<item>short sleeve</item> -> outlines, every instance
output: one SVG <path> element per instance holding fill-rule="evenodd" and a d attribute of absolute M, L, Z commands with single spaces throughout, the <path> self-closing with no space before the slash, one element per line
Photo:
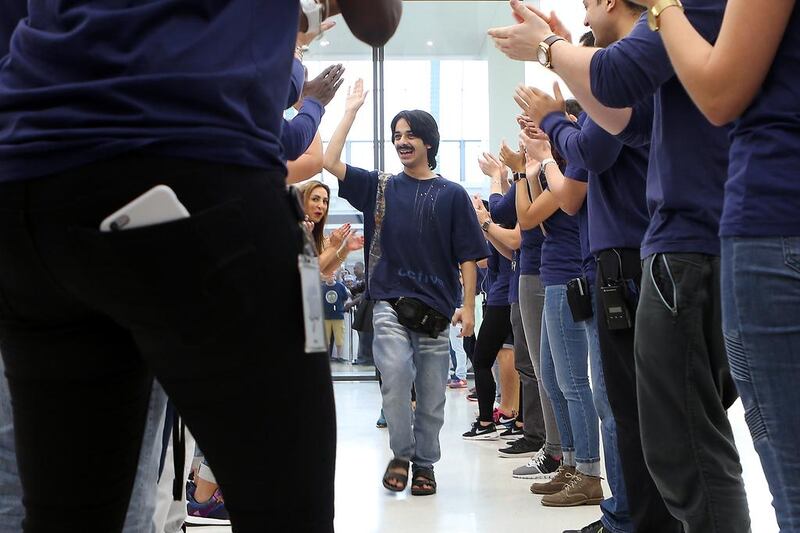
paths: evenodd
<path fill-rule="evenodd" d="M 517 182 L 515 182 L 507 193 L 503 195 L 495 193 L 491 195 L 489 199 L 490 211 L 493 221 L 508 227 L 512 227 L 516 225 L 517 221 L 516 207 L 515 203 Z"/>
<path fill-rule="evenodd" d="M 348 201 L 354 208 L 363 213 L 374 211 L 374 205 L 377 191 L 378 179 L 379 175 L 378 171 L 371 171 L 347 165 L 346 170 L 345 179 L 340 182 L 338 195 Z"/>
<path fill-rule="evenodd" d="M 654 98 L 646 98 L 635 105 L 632 110 L 632 114 L 629 122 L 625 129 L 617 135 L 617 138 L 626 145 L 634 148 L 646 146 L 650 144 L 652 137 L 654 110 Z"/>
<path fill-rule="evenodd" d="M 605 49 L 599 51 L 593 56 L 590 66 L 591 88 L 593 94 L 604 105 L 615 108 L 631 107 L 639 101 L 654 94 L 658 88 L 675 75 L 673 68 L 660 35 L 650 30 L 646 20 L 646 14 L 643 14 L 629 35 Z"/>
<path fill-rule="evenodd" d="M 489 252 L 483 232 L 480 227 L 468 194 L 465 190 L 457 185 L 453 185 L 459 188 L 454 195 L 452 206 L 452 255 L 459 264 L 469 261 L 475 261 L 483 259 L 489 256 Z"/>

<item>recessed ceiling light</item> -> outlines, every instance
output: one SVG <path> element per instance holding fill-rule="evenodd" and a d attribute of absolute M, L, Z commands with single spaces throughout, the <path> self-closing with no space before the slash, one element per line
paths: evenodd
<path fill-rule="evenodd" d="M 434 42 L 430 40 L 426 42 L 427 46 L 432 47 L 434 46 Z"/>
<path fill-rule="evenodd" d="M 319 45 L 322 47 L 326 47 L 330 45 L 332 43 L 326 39 L 324 39 L 320 41 Z"/>

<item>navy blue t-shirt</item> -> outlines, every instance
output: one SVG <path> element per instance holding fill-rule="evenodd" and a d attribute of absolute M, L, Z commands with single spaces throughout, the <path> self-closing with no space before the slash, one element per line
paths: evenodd
<path fill-rule="evenodd" d="M 465 262 L 483 259 L 488 256 L 488 249 L 469 196 L 463 187 L 440 176 L 427 180 L 417 180 L 401 172 L 388 180 L 385 191 L 385 210 L 380 240 L 382 255 L 377 259 L 371 258 L 369 285 L 369 297 L 374 300 L 384 300 L 402 297 L 415 297 L 449 318 L 453 314 L 462 290 L 459 280 L 459 265 Z M 365 215 L 365 234 L 367 242 L 371 242 L 374 231 L 374 219 L 379 172 L 348 166 L 345 179 L 340 183 L 339 195 Z"/>
<path fill-rule="evenodd" d="M 487 243 L 489 247 L 490 254 L 488 263 L 489 271 L 494 273 L 493 281 L 488 291 L 486 303 L 491 306 L 505 306 L 509 304 L 509 291 L 510 281 L 512 277 L 512 266 L 511 261 L 501 254 L 491 243 Z"/>
<path fill-rule="evenodd" d="M 0 0 L 0 59 L 8 53 L 12 33 L 20 21 L 27 16 L 27 0 Z"/>
<path fill-rule="evenodd" d="M 344 319 L 344 306 L 348 299 L 347 289 L 341 282 L 335 281 L 332 286 L 326 282 L 322 282 L 322 288 L 323 302 L 326 320 L 340 320 Z"/>
<path fill-rule="evenodd" d="M 724 183 L 727 177 L 729 142 L 728 129 L 712 126 L 693 103 L 676 76 L 659 34 L 650 30 L 644 13 L 628 36 L 594 55 L 591 64 L 591 84 L 593 93 L 601 103 L 613 107 L 629 107 L 654 95 L 654 114 L 646 193 L 650 222 L 641 247 L 642 257 L 664 252 L 719 255 L 719 219 L 722 207 Z M 684 0 L 685 13 L 696 30 L 712 43 L 716 41 L 726 4 L 725 0 Z"/>
<path fill-rule="evenodd" d="M 296 0 L 251 1 L 145 0 L 134 2 L 69 2 L 62 0 L 31 1 L 28 19 L 13 32 L 9 54 L 0 61 L 0 180 L 19 180 L 50 174 L 142 148 L 154 154 L 273 169 L 284 168 L 280 137 L 300 11 Z M 1 0 L 0 17 L 10 20 L 22 0 Z"/>
<path fill-rule="evenodd" d="M 800 69 L 800 4 L 795 4 L 790 20 L 771 68 L 756 98 L 735 125 L 730 154 L 729 178 L 726 184 L 724 205 L 720 231 L 722 236 L 768 237 L 773 236 L 800 236 L 800 91 L 797 86 Z"/>
<path fill-rule="evenodd" d="M 580 244 L 581 260 L 581 272 L 591 286 L 594 284 L 596 273 L 596 262 L 591 252 L 589 229 L 588 201 L 584 200 L 583 204 L 575 216 L 578 223 Z M 564 172 L 566 178 L 584 183 L 588 182 L 588 171 L 570 160 Z"/>
<path fill-rule="evenodd" d="M 500 224 L 507 228 L 514 228 L 517 223 L 516 205 L 515 204 L 517 183 L 514 183 L 505 195 L 495 193 L 490 195 L 489 202 L 492 219 L 495 223 Z M 507 300 L 506 304 L 518 303 L 519 299 L 518 295 L 519 275 L 519 251 L 515 249 L 510 265 L 511 273 L 508 281 Z"/>
<path fill-rule="evenodd" d="M 519 252 L 517 260 L 519 275 L 531 275 L 538 276 L 540 273 L 541 259 L 541 250 L 544 240 L 544 236 L 539 226 L 531 229 L 521 231 L 521 248 Z M 528 181 L 525 181 L 523 186 L 529 187 Z M 533 199 L 528 188 L 529 198 Z"/>
<path fill-rule="evenodd" d="M 584 168 L 589 172 L 587 196 L 584 208 L 588 208 L 588 234 L 591 253 L 595 255 L 604 250 L 614 248 L 624 248 L 639 249 L 649 222 L 645 194 L 649 145 L 631 147 L 623 145 L 622 141 L 604 130 L 585 114 L 581 114 L 578 127 L 561 112 L 550 114 L 542 120 L 541 127 L 549 136 L 560 153 L 571 162 Z"/>
<path fill-rule="evenodd" d="M 540 280 L 543 286 L 564 285 L 570 280 L 582 276 L 582 257 L 578 221 L 559 209 L 543 223 L 546 234 L 541 253 Z M 548 186 L 543 174 L 542 177 L 543 191 Z"/>

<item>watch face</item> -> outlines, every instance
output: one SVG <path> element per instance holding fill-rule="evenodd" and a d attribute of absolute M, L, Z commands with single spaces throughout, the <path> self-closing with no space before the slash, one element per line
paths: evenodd
<path fill-rule="evenodd" d="M 540 64 L 544 66 L 547 66 L 549 62 L 548 59 L 548 49 L 544 46 L 540 44 L 537 53 L 537 59 Z"/>

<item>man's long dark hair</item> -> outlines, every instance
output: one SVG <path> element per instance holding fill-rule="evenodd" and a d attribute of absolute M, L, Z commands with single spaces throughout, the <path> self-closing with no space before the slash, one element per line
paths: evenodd
<path fill-rule="evenodd" d="M 438 151 L 440 140 L 440 136 L 437 123 L 433 116 L 425 111 L 419 110 L 405 110 L 398 113 L 391 121 L 391 134 L 393 139 L 398 120 L 402 119 L 406 120 L 410 127 L 412 132 L 430 147 L 427 151 L 428 166 L 432 170 L 436 168 L 436 158 Z"/>

